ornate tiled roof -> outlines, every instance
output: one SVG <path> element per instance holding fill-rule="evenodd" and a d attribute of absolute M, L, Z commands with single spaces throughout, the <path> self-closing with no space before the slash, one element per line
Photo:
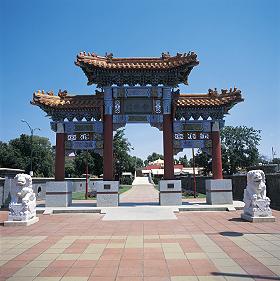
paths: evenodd
<path fill-rule="evenodd" d="M 38 106 L 43 110 L 55 121 L 63 121 L 65 118 L 71 121 L 75 118 L 80 122 L 84 117 L 87 121 L 96 120 L 101 120 L 103 113 L 103 94 L 99 92 L 96 93 L 96 95 L 68 95 L 67 91 L 63 91 L 59 90 L 57 97 L 52 91 L 50 92 L 44 93 L 44 91 L 38 91 L 33 94 L 33 99 L 31 102 L 31 104 Z"/>
<path fill-rule="evenodd" d="M 88 121 L 93 119 L 99 120 L 103 114 L 103 93 L 96 91 L 96 95 L 68 95 L 66 91 L 59 90 L 57 97 L 51 92 L 44 93 L 44 91 L 38 91 L 34 93 L 32 104 L 38 106 L 46 112 L 54 120 L 64 120 L 66 117 L 69 121 L 75 119 L 81 120 L 85 117 Z M 175 115 L 177 119 L 184 118 L 188 119 L 192 117 L 196 120 L 200 116 L 207 120 L 208 117 L 222 119 L 224 114 L 225 114 L 237 103 L 244 101 L 241 95 L 241 91 L 235 88 L 228 90 L 223 90 L 219 94 L 216 89 L 212 90 L 210 88 L 207 94 L 179 94 L 174 93 L 173 106 Z"/>
<path fill-rule="evenodd" d="M 155 85 L 176 86 L 181 83 L 187 84 L 187 79 L 189 74 L 193 67 L 199 64 L 196 53 L 191 52 L 182 54 L 178 53 L 176 56 L 172 56 L 168 53 L 162 53 L 161 57 L 157 58 L 156 57 L 146 58 L 114 58 L 112 54 L 106 54 L 106 57 L 99 56 L 94 53 L 81 52 L 77 57 L 75 64 L 82 68 L 88 79 L 88 85 L 96 84 L 100 87 L 105 86 L 117 85 L 119 86 L 127 84 L 132 86 L 138 84 L 142 86 L 148 84 Z"/>
<path fill-rule="evenodd" d="M 208 107 L 206 108 L 213 107 L 228 107 L 230 108 L 235 104 L 239 102 L 243 101 L 243 99 L 241 95 L 241 91 L 235 88 L 232 90 L 231 88 L 228 92 L 228 90 L 221 90 L 221 91 L 220 95 L 216 89 L 213 89 L 215 90 L 209 89 L 207 94 L 180 94 L 174 102 L 176 107 L 179 108 L 187 108 L 191 107 L 203 108 Z"/>
<path fill-rule="evenodd" d="M 98 108 L 103 106 L 103 94 L 99 93 L 96 95 L 68 95 L 67 91 L 59 91 L 56 97 L 52 91 L 46 93 L 39 90 L 33 94 L 33 99 L 32 104 L 35 105 L 52 108 L 66 110 L 94 108 L 98 107 Z"/>

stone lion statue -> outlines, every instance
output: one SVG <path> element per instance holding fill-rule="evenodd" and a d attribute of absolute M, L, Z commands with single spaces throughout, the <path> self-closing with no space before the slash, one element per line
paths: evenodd
<path fill-rule="evenodd" d="M 13 183 L 11 189 L 11 201 L 9 205 L 9 220 L 27 220 L 31 219 L 36 216 L 36 197 L 33 191 L 32 186 L 32 179 L 30 175 L 24 174 L 17 174 L 14 178 Z"/>
<path fill-rule="evenodd" d="M 245 190 L 244 191 L 244 198 L 243 200 L 245 204 L 244 211 L 245 214 L 255 217 L 255 216 L 259 216 L 263 217 L 266 216 L 270 216 L 272 215 L 270 207 L 270 200 L 266 195 L 265 173 L 261 170 L 252 170 L 247 173 L 247 185 Z"/>

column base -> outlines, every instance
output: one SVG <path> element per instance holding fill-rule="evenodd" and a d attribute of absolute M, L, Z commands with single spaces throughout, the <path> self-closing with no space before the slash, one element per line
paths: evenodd
<path fill-rule="evenodd" d="M 229 204 L 233 204 L 232 189 L 232 183 L 231 179 L 218 179 L 216 180 L 207 180 L 205 181 L 206 189 L 206 203 L 210 205 Z"/>
<path fill-rule="evenodd" d="M 73 186 L 72 182 L 66 181 L 52 181 L 46 183 L 46 187 L 45 206 L 48 207 L 67 207 L 71 205 L 72 203 L 72 186 Z"/>
<path fill-rule="evenodd" d="M 169 206 L 182 205 L 182 195 L 181 180 L 161 180 L 159 183 L 159 204 L 162 206 Z"/>
<path fill-rule="evenodd" d="M 119 193 L 118 195 L 119 189 L 119 181 L 96 181 L 95 184 L 97 191 L 96 195 L 97 203 L 97 207 L 115 207 L 119 205 Z"/>

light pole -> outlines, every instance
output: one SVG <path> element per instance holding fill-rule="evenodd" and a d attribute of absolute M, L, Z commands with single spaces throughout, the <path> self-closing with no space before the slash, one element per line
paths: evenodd
<path fill-rule="evenodd" d="M 33 135 L 36 130 L 40 130 L 40 128 L 35 128 L 33 129 L 27 121 L 22 119 L 21 122 L 26 123 L 30 130 L 31 136 L 31 143 L 30 147 L 31 145 L 30 160 L 30 176 L 33 176 L 32 164 L 33 152 Z"/>

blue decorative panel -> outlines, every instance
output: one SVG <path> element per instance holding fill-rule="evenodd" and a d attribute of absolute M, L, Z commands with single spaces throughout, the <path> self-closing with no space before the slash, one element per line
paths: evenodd
<path fill-rule="evenodd" d="M 72 149 L 74 150 L 95 149 L 96 147 L 96 141 L 74 141 L 72 142 L 71 143 Z"/>
<path fill-rule="evenodd" d="M 82 121 L 78 122 L 74 121 L 73 122 L 69 121 L 70 122 L 64 122 L 65 129 L 65 133 L 69 133 L 82 132 L 95 132 L 101 134 L 103 133 L 103 122 L 101 121 L 92 121 L 94 122 Z"/>
<path fill-rule="evenodd" d="M 199 132 L 197 131 L 204 132 L 211 132 L 211 123 L 213 123 L 209 120 L 196 120 L 198 121 L 193 120 L 185 121 L 186 120 L 180 121 L 182 120 L 177 120 L 173 122 L 173 129 L 174 133 L 179 133 L 184 131 L 188 131 L 190 132 L 194 131 Z"/>
<path fill-rule="evenodd" d="M 125 87 L 112 87 L 113 97 L 116 98 L 138 97 L 156 97 L 161 98 L 162 96 L 163 87 L 159 86 L 145 86 L 143 87 L 139 86 L 129 87 L 123 86 Z"/>

